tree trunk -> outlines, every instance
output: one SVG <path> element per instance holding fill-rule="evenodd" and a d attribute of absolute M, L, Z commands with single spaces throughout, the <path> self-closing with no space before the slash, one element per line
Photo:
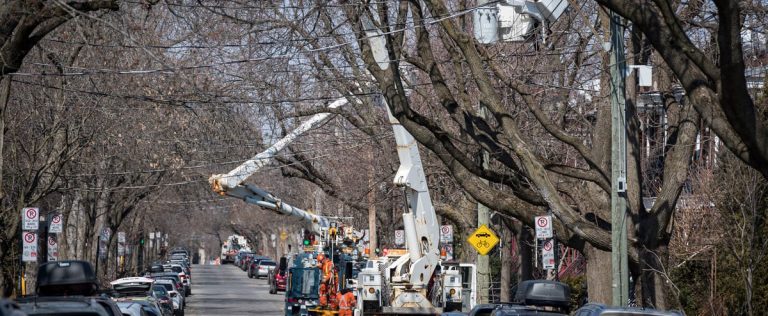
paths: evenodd
<path fill-rule="evenodd" d="M 520 265 L 519 266 L 519 281 L 529 280 L 533 279 L 533 262 L 534 258 L 533 250 L 531 246 L 533 242 L 533 235 L 528 228 L 521 224 L 521 225 L 517 239 L 519 254 Z"/>
<path fill-rule="evenodd" d="M 663 244 L 652 249 L 645 250 L 642 254 L 641 272 L 640 287 L 642 291 L 641 296 L 641 301 L 637 302 L 638 305 L 654 307 L 654 308 L 663 309 L 677 308 L 673 302 L 678 302 L 678 300 L 671 297 L 672 293 L 668 277 L 666 273 L 668 265 L 669 251 L 667 245 Z"/>
<path fill-rule="evenodd" d="M 610 305 L 612 304 L 612 290 L 611 257 L 611 253 L 599 250 L 587 244 L 584 253 L 587 260 L 586 268 L 587 274 L 588 298 L 590 302 L 600 303 Z"/>

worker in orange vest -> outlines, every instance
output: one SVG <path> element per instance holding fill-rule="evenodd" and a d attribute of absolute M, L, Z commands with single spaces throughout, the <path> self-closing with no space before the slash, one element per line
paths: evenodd
<path fill-rule="evenodd" d="M 355 297 L 353 293 L 350 289 L 344 289 L 338 294 L 339 310 L 339 316 L 353 316 L 353 310 L 356 305 L 356 301 Z"/>
<path fill-rule="evenodd" d="M 328 307 L 328 301 L 331 288 L 331 283 L 333 271 L 333 263 L 331 259 L 326 258 L 324 254 L 320 253 L 317 257 L 318 266 L 321 270 L 321 280 L 319 290 L 319 305 L 322 307 Z"/>

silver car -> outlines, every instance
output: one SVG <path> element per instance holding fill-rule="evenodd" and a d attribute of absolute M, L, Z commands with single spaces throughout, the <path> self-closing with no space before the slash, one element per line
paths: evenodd
<path fill-rule="evenodd" d="M 181 293 L 182 289 L 178 288 L 176 283 L 174 281 L 167 279 L 156 279 L 155 284 L 163 286 L 170 294 L 171 299 L 173 302 L 173 307 L 175 314 L 179 315 L 183 314 L 183 311 L 185 307 L 185 297 Z"/>
<path fill-rule="evenodd" d="M 261 260 L 258 265 L 255 274 L 256 278 L 267 277 L 271 271 L 275 269 L 277 264 L 273 261 L 267 260 Z"/>

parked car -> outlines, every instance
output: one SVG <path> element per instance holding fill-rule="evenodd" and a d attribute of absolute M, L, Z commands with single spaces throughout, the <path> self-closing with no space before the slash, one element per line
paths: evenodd
<path fill-rule="evenodd" d="M 247 275 L 250 279 L 255 277 L 259 262 L 265 259 L 258 258 L 254 258 L 249 264 L 246 270 L 247 271 Z"/>
<path fill-rule="evenodd" d="M 90 298 L 86 297 L 74 297 L 70 296 L 64 297 L 59 297 L 52 296 L 48 297 L 31 297 L 23 298 L 18 300 L 19 306 L 21 311 L 30 316 L 35 315 L 45 316 L 52 315 L 71 315 L 94 316 L 111 316 L 112 314 L 105 309 L 101 304 Z"/>
<path fill-rule="evenodd" d="M 128 301 L 124 302 L 117 302 L 117 305 L 120 309 L 123 316 L 147 316 L 147 313 L 143 309 L 141 304 L 133 302 Z"/>
<path fill-rule="evenodd" d="M 633 316 L 682 316 L 683 314 L 677 311 L 663 311 L 646 308 L 624 307 L 615 307 L 592 303 L 589 303 L 578 309 L 573 315 L 576 316 L 593 316 L 610 315 Z"/>
<path fill-rule="evenodd" d="M 241 252 L 238 258 L 237 259 L 237 266 L 241 268 L 244 272 L 248 268 L 248 264 L 250 263 L 253 258 L 254 254 L 253 253 Z"/>
<path fill-rule="evenodd" d="M 153 293 L 155 298 L 157 298 L 158 305 L 160 306 L 163 311 L 163 314 L 170 315 L 178 315 L 177 310 L 173 305 L 174 303 L 170 296 L 170 293 L 166 290 L 164 286 L 155 284 L 152 288 Z"/>
<path fill-rule="evenodd" d="M 287 258 L 283 257 L 280 260 L 280 264 L 276 268 L 271 270 L 268 276 L 268 282 L 270 287 L 269 292 L 271 294 L 277 294 L 278 291 L 286 291 L 287 266 Z"/>
<path fill-rule="evenodd" d="M 38 269 L 36 287 L 35 291 L 37 295 L 17 299 L 19 309 L 30 315 L 41 315 L 60 314 L 95 315 L 122 316 L 121 312 L 115 303 L 107 297 L 96 296 L 98 288 L 97 281 L 92 265 L 88 262 L 75 260 L 66 260 L 64 261 L 52 262 L 41 264 Z"/>
<path fill-rule="evenodd" d="M 151 291 L 155 281 L 154 279 L 145 277 L 127 277 L 112 281 L 110 283 L 114 292 L 118 294 L 121 297 L 144 297 L 153 296 Z"/>
<path fill-rule="evenodd" d="M 142 309 L 147 316 L 172 316 L 172 315 L 164 313 L 162 308 L 158 305 L 157 300 L 150 297 L 141 298 L 136 297 L 132 298 L 118 298 L 115 300 L 119 303 L 127 303 L 125 302 L 133 303 L 141 305 Z"/>
<path fill-rule="evenodd" d="M 254 272 L 252 272 L 255 276 L 257 278 L 265 277 L 266 278 L 269 274 L 269 272 L 275 269 L 277 264 L 273 261 L 266 259 L 264 260 L 260 260 L 258 263 Z"/>
<path fill-rule="evenodd" d="M 162 267 L 164 267 L 164 271 L 177 273 L 185 287 L 184 295 L 188 297 L 191 293 L 191 276 L 187 274 L 182 266 L 178 264 L 167 264 Z"/>
<path fill-rule="evenodd" d="M 187 292 L 188 288 L 189 285 L 184 283 L 178 273 L 172 272 L 163 272 L 159 273 L 153 273 L 149 276 L 155 279 L 159 279 L 162 278 L 166 279 L 170 278 L 176 281 L 180 288 L 184 289 L 182 290 L 184 291 L 180 292 L 186 296 L 190 295 L 186 293 L 189 293 L 191 293 L 191 289 Z"/>
<path fill-rule="evenodd" d="M 172 279 L 155 279 L 156 286 L 163 286 L 168 291 L 173 302 L 174 307 L 174 311 L 181 310 L 181 316 L 185 308 L 185 297 L 180 293 L 183 291 L 183 287 L 181 287 Z M 178 312 L 175 313 L 179 314 Z"/>

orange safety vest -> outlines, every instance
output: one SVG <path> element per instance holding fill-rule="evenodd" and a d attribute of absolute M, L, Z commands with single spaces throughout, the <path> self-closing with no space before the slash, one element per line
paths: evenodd
<path fill-rule="evenodd" d="M 346 293 L 347 294 L 339 295 L 339 308 L 343 310 L 348 310 L 355 306 L 356 304 L 355 300 L 354 295 L 351 291 Z"/>
<path fill-rule="evenodd" d="M 323 282 L 328 282 L 330 279 L 331 275 L 333 271 L 333 264 L 331 260 L 327 259 L 323 261 L 322 266 L 322 271 L 323 275 L 322 276 Z"/>

